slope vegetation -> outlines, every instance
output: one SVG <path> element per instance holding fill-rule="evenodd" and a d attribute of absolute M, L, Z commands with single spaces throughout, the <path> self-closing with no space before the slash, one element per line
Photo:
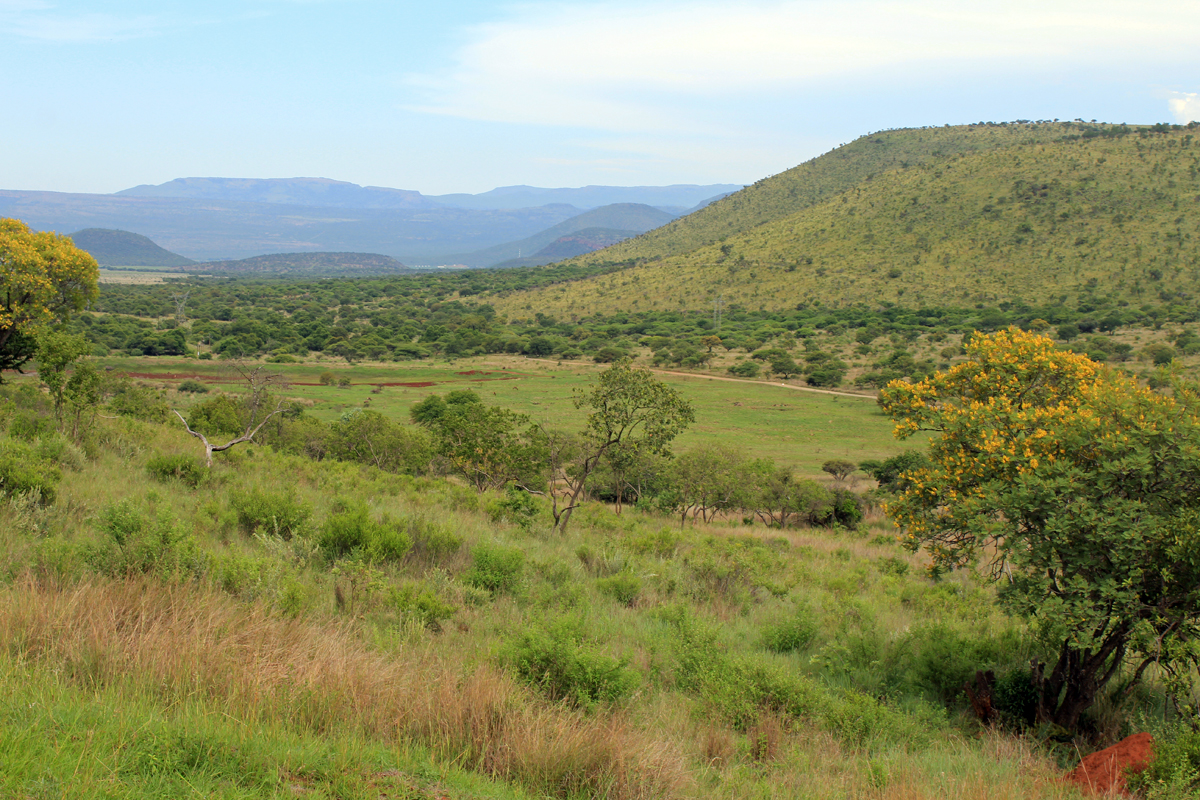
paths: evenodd
<path fill-rule="evenodd" d="M 550 310 L 575 314 L 635 309 L 700 309 L 718 300 L 754 309 L 781 309 L 803 304 L 895 303 L 907 306 L 1080 300 L 1097 293 L 1138 305 L 1186 299 L 1200 273 L 1200 251 L 1194 214 L 1200 194 L 1200 152 L 1187 129 L 1066 128 L 1063 124 L 903 131 L 867 137 L 654 232 L 580 259 L 608 273 L 499 300 L 497 308 Z M 915 139 L 945 137 L 945 146 L 933 148 L 924 157 L 878 172 L 890 162 L 881 154 L 902 152 L 890 139 L 909 145 Z M 819 174 L 827 179 L 810 181 L 806 199 L 824 198 L 792 212 L 786 200 L 801 178 Z M 867 176 L 849 186 L 853 175 Z M 879 152 L 868 149 L 882 139 Z"/>

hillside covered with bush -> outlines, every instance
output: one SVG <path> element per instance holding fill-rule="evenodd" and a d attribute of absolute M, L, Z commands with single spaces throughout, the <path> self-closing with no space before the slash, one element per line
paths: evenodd
<path fill-rule="evenodd" d="M 692 310 L 710 308 L 717 299 L 760 311 L 818 304 L 834 307 L 887 302 L 910 308 L 1083 301 L 1107 298 L 1134 308 L 1191 298 L 1198 256 L 1193 210 L 1200 187 L 1200 159 L 1190 127 L 1141 128 L 1055 123 L 891 131 L 873 134 L 740 192 L 659 230 L 571 262 L 578 269 L 603 270 L 603 274 L 561 282 L 550 288 L 496 296 L 493 304 L 512 315 L 535 308 L 545 313 L 586 315 L 624 310 Z"/>

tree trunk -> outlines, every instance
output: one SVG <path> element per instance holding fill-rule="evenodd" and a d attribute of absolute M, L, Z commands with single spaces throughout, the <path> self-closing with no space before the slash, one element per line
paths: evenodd
<path fill-rule="evenodd" d="M 1038 720 L 1055 724 L 1069 731 L 1075 731 L 1082 716 L 1094 703 L 1097 697 L 1118 670 L 1123 660 L 1129 627 L 1127 622 L 1108 633 L 1096 651 L 1076 649 L 1064 642 L 1057 662 L 1049 678 L 1042 678 L 1044 665 L 1035 662 L 1033 674 L 1035 685 L 1039 687 Z"/>

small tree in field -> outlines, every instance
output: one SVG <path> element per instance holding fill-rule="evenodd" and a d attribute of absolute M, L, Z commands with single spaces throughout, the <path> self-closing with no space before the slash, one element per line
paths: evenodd
<path fill-rule="evenodd" d="M 566 484 L 565 501 L 560 509 L 558 497 L 553 498 L 552 511 L 557 529 L 565 533 L 572 512 L 580 503 L 589 478 L 610 451 L 622 447 L 634 447 L 646 454 L 664 453 L 670 443 L 694 418 L 693 408 L 678 392 L 656 379 L 648 369 L 633 366 L 628 359 L 621 359 L 601 374 L 595 386 L 589 391 L 576 390 L 574 403 L 577 408 L 591 408 L 583 433 L 578 438 L 547 433 L 546 441 L 552 470 L 550 491 L 553 495 L 555 479 L 562 479 Z"/>
<path fill-rule="evenodd" d="M 1013 329 L 974 338 L 967 348 L 971 360 L 915 384 L 892 382 L 881 394 L 881 405 L 896 421 L 900 439 L 921 431 L 931 431 L 929 464 L 916 466 L 902 476 L 903 490 L 887 505 L 911 550 L 926 549 L 934 573 L 959 568 L 979 568 L 1000 584 L 999 600 L 1007 609 L 1028 619 L 1035 634 L 1055 652 L 1052 665 L 1033 663 L 1039 718 L 1071 729 L 1117 675 L 1128 692 L 1151 665 L 1158 664 L 1169 675 L 1185 675 L 1200 658 L 1200 398 L 1193 389 L 1176 384 L 1171 397 L 1156 393 L 1081 356 L 1057 350 L 1050 339 Z"/>
<path fill-rule="evenodd" d="M 858 466 L 854 463 L 844 459 L 831 459 L 826 461 L 822 465 L 822 470 L 833 477 L 839 484 L 843 482 L 853 473 L 858 470 Z"/>

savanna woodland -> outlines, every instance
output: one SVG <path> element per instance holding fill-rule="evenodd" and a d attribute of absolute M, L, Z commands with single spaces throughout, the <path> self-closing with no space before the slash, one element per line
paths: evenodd
<path fill-rule="evenodd" d="M 550 267 L 399 274 L 376 278 L 237 278 L 182 274 L 148 283 L 100 283 L 98 264 L 64 237 L 0 220 L 0 726 L 0 795 L 7 797 L 236 798 L 657 797 L 1065 798 L 1081 796 L 1062 776 L 1082 756 L 1138 731 L 1155 735 L 1157 757 L 1128 790 L 1162 800 L 1200 793 L 1197 666 L 1200 661 L 1200 365 L 1200 153 L 1188 128 L 1023 122 L 880 132 L 863 138 L 641 236 Z"/>

